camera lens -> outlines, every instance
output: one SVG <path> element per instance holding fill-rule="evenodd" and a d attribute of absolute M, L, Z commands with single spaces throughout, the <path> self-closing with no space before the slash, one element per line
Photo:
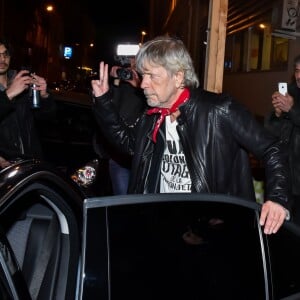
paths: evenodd
<path fill-rule="evenodd" d="M 131 80 L 133 77 L 131 70 L 126 68 L 118 68 L 116 72 L 119 79 L 124 80 Z"/>

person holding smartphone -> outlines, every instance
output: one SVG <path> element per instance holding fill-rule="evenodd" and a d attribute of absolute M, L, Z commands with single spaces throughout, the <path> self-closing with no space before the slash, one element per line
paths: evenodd
<path fill-rule="evenodd" d="M 12 53 L 12 48 L 7 40 L 0 38 L 0 169 L 9 165 L 11 161 L 24 158 L 33 158 L 42 159 L 43 155 L 42 150 L 35 125 L 35 119 L 42 119 L 52 117 L 56 110 L 56 105 L 47 90 L 47 83 L 44 78 L 27 70 L 22 70 L 18 71 L 10 69 Z M 34 107 L 33 94 L 38 94 L 40 102 L 38 108 Z"/>
<path fill-rule="evenodd" d="M 276 90 L 272 95 L 272 99 L 273 111 L 265 118 L 265 127 L 271 131 L 275 135 L 280 138 L 285 147 L 289 166 L 290 176 L 290 186 L 292 198 L 292 209 L 291 214 L 295 221 L 300 224 L 300 54 L 294 60 L 294 74 L 292 82 L 288 84 L 287 93 L 283 94 Z"/>

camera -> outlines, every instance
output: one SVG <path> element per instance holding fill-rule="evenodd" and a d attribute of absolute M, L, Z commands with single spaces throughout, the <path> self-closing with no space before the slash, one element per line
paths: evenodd
<path fill-rule="evenodd" d="M 115 59 L 118 64 L 121 68 L 118 68 L 116 72 L 119 79 L 124 80 L 129 80 L 133 79 L 133 74 L 131 69 L 129 68 L 131 67 L 130 58 L 134 58 L 137 53 L 139 49 L 139 45 L 135 44 L 119 44 L 117 47 L 117 53 Z"/>
<path fill-rule="evenodd" d="M 117 75 L 119 79 L 124 80 L 129 80 L 133 79 L 133 75 L 131 70 L 127 68 L 120 68 L 116 70 Z"/>

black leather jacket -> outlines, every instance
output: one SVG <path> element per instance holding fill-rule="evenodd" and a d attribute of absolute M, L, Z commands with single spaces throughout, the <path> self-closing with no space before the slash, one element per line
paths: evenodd
<path fill-rule="evenodd" d="M 26 90 L 11 100 L 7 97 L 4 87 L 0 85 L 0 156 L 1 156 L 8 160 L 13 160 L 17 158 L 35 158 L 42 159 L 43 155 L 38 133 L 35 122 L 37 120 L 49 119 L 54 117 L 56 110 L 56 105 L 51 95 L 46 99 L 41 100 L 41 107 L 38 109 L 32 109 L 31 105 L 32 101 L 29 96 L 29 92 Z"/>
<path fill-rule="evenodd" d="M 180 107 L 181 115 L 177 118 L 178 124 L 177 129 L 182 145 L 192 182 L 192 192 L 199 192 L 222 193 L 238 196 L 255 201 L 255 197 L 248 152 L 252 153 L 264 162 L 267 180 L 266 189 L 266 198 L 278 202 L 288 208 L 287 181 L 287 172 L 278 140 L 266 131 L 252 116 L 246 109 L 227 95 L 208 92 L 200 89 L 191 90 L 190 100 Z M 156 145 L 151 139 L 151 134 L 158 115 L 143 115 L 135 128 L 129 128 L 124 125 L 118 115 L 113 109 L 110 91 L 104 95 L 94 99 L 94 110 L 96 119 L 100 126 L 105 127 L 107 136 L 121 149 L 134 155 L 129 193 L 154 193 L 159 192 L 160 168 L 165 142 L 164 126 L 160 127 Z"/>
<path fill-rule="evenodd" d="M 273 111 L 266 118 L 265 126 L 276 136 L 280 137 L 287 150 L 288 157 L 291 182 L 292 193 L 295 195 L 300 195 L 300 88 L 298 88 L 295 82 L 288 85 L 288 93 L 292 96 L 294 100 L 294 104 L 290 111 L 286 113 L 284 113 L 278 118 Z"/>
<path fill-rule="evenodd" d="M 113 102 L 119 114 L 126 124 L 131 128 L 136 123 L 147 106 L 145 97 L 141 89 L 135 88 L 129 83 L 123 81 L 117 86 L 111 85 L 112 92 Z M 105 131 L 105 127 L 99 129 L 95 142 L 95 151 L 99 154 L 100 158 L 111 158 L 124 168 L 131 168 L 131 156 L 127 154 L 121 153 L 115 147 L 111 146 L 110 140 L 109 140 L 104 137 L 106 135 L 101 131 Z"/>

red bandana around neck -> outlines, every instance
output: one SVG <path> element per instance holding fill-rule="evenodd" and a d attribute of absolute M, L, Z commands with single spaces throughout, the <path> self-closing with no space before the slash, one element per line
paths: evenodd
<path fill-rule="evenodd" d="M 172 106 L 171 108 L 165 108 L 155 107 L 148 110 L 147 113 L 148 115 L 157 114 L 161 114 L 156 122 L 152 135 L 152 139 L 156 144 L 156 140 L 158 131 L 166 116 L 171 114 L 175 112 L 181 104 L 185 103 L 189 98 L 190 94 L 189 90 L 186 87 L 182 92 L 179 97 L 176 101 Z"/>

